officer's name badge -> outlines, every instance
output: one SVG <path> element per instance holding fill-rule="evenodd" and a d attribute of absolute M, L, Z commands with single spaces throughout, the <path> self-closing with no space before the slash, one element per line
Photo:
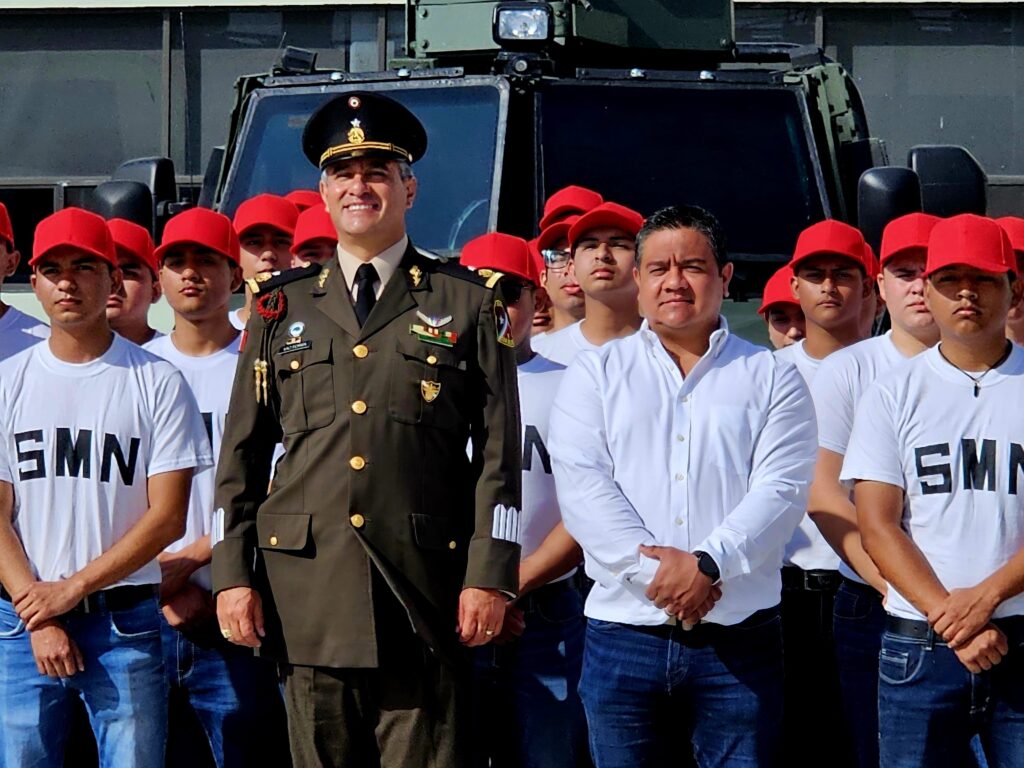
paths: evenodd
<path fill-rule="evenodd" d="M 410 331 L 419 341 L 446 347 L 453 347 L 458 338 L 458 333 L 449 331 L 442 331 L 437 328 L 419 324 L 410 324 Z"/>
<path fill-rule="evenodd" d="M 278 350 L 278 354 L 288 354 L 311 349 L 313 345 L 312 341 L 293 340 L 289 339 L 288 343 L 283 346 Z"/>

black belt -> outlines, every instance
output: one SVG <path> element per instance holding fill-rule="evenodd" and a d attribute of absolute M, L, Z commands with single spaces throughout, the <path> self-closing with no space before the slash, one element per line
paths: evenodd
<path fill-rule="evenodd" d="M 129 585 L 104 590 L 88 595 L 68 612 L 85 614 L 98 613 L 106 613 L 127 610 L 148 599 L 156 597 L 158 593 L 158 587 L 154 585 Z M 0 599 L 10 602 L 12 598 L 10 594 L 4 587 L 0 585 Z"/>
<path fill-rule="evenodd" d="M 575 590 L 575 584 L 571 577 L 555 582 L 546 584 L 530 592 L 516 601 L 515 605 L 526 613 L 534 611 L 544 600 L 552 598 L 564 592 Z"/>
<path fill-rule="evenodd" d="M 724 625 L 708 622 L 701 622 L 688 630 L 684 629 L 679 621 L 674 617 L 670 617 L 666 623 L 661 625 L 623 625 L 643 633 L 677 640 L 685 644 L 692 643 L 704 643 L 732 630 L 740 630 L 759 625 L 771 620 L 779 615 L 779 606 L 772 607 L 756 611 L 745 619 L 733 625 Z"/>
<path fill-rule="evenodd" d="M 936 634 L 928 621 L 911 619 L 887 615 L 885 631 L 891 633 L 918 640 L 924 640 L 938 644 L 946 644 L 941 635 Z M 995 625 L 1005 632 L 1019 633 L 1024 627 L 1024 616 L 1012 616 L 991 620 Z"/>
<path fill-rule="evenodd" d="M 822 592 L 834 592 L 839 586 L 842 578 L 838 570 L 805 570 L 795 566 L 785 566 L 781 569 L 782 585 L 785 589 Z"/>

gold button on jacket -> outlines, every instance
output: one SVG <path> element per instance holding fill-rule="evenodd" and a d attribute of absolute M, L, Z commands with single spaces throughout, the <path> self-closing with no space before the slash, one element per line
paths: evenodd
<path fill-rule="evenodd" d="M 298 665 L 366 668 L 378 665 L 378 633 L 389 629 L 375 624 L 375 596 L 385 584 L 405 609 L 389 613 L 405 620 L 442 661 L 463 656 L 455 634 L 459 593 L 467 585 L 517 592 L 520 545 L 491 537 L 496 505 L 520 507 L 521 454 L 515 350 L 503 343 L 505 316 L 501 283 L 420 253 L 410 245 L 362 328 L 358 325 L 346 282 L 337 262 L 285 272 L 259 284 L 259 294 L 282 291 L 284 313 L 270 323 L 252 312 L 228 411 L 217 474 L 215 506 L 225 509 L 225 535 L 212 552 L 214 590 L 249 584 L 260 590 L 267 629 L 259 654 Z M 266 363 L 266 397 L 257 395 L 253 372 L 256 362 Z M 289 327 L 302 322 L 302 351 L 288 350 Z M 268 496 L 272 459 L 278 442 L 285 446 Z M 465 450 L 471 434 L 481 436 L 473 447 L 480 463 L 473 466 Z M 422 382 L 430 382 L 427 401 Z"/>

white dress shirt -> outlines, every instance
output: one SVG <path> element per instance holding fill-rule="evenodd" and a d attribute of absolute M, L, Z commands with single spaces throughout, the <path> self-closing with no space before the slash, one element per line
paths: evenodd
<path fill-rule="evenodd" d="M 775 358 L 770 352 L 729 333 L 724 317 L 711 337 L 709 348 L 686 378 L 645 322 L 639 333 L 579 354 L 566 372 L 552 410 L 549 446 L 565 526 L 585 550 L 587 572 L 596 582 L 586 604 L 587 617 L 640 625 L 664 624 L 667 615 L 644 595 L 660 563 L 637 552 L 642 543 L 708 552 L 721 569 L 722 597 L 705 620 L 729 626 L 779 602 L 782 552 L 804 512 L 816 454 L 816 424 L 808 388 L 793 365 Z"/>
<path fill-rule="evenodd" d="M 379 298 L 388 281 L 400 264 L 408 244 L 408 237 L 404 235 L 398 242 L 387 248 L 368 262 L 374 266 L 378 275 L 378 281 L 374 282 L 375 297 Z M 367 263 L 346 251 L 339 245 L 337 251 L 337 257 L 351 298 L 354 303 L 358 293 L 358 288 L 355 284 L 356 272 L 362 264 Z"/>

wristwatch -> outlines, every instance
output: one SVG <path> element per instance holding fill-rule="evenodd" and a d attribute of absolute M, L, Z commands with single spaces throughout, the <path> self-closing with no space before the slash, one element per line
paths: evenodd
<path fill-rule="evenodd" d="M 721 577 L 719 568 L 712 557 L 707 552 L 701 551 L 695 551 L 692 553 L 697 559 L 697 566 L 699 571 L 710 579 L 713 585 L 718 583 Z"/>

